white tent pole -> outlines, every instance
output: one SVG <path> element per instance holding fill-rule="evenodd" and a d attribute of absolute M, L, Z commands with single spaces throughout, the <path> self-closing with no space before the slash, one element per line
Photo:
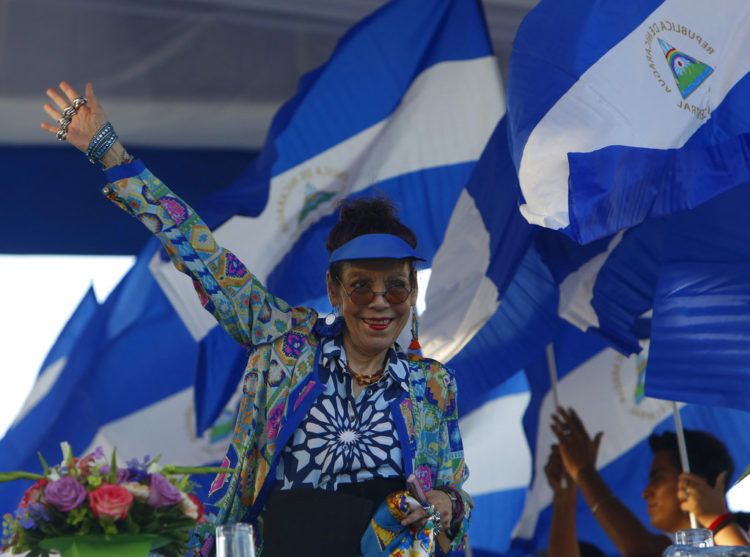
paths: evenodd
<path fill-rule="evenodd" d="M 546 352 L 550 382 L 555 408 L 556 409 L 560 406 L 558 390 L 558 374 L 553 343 L 549 343 L 546 348 Z"/>
<path fill-rule="evenodd" d="M 690 469 L 683 427 L 679 410 L 675 401 L 673 401 L 673 415 L 675 424 L 675 428 L 682 470 L 684 473 L 690 473 Z M 691 528 L 695 529 L 699 527 L 697 520 L 694 514 L 690 512 L 690 520 Z"/>

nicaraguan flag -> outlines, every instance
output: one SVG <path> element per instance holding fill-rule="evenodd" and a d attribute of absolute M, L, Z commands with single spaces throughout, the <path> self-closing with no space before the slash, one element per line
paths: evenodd
<path fill-rule="evenodd" d="M 528 400 L 525 382 L 514 371 L 527 366 L 537 389 L 549 390 L 547 370 L 532 363 L 551 340 L 565 348 L 558 351 L 563 373 L 600 353 L 578 382 L 593 386 L 591 391 L 610 403 L 614 395 L 611 374 L 591 375 L 601 362 L 623 372 L 617 397 L 631 396 L 629 411 L 654 414 L 624 439 L 624 448 L 612 447 L 606 477 L 619 484 L 636 462 L 649 459 L 645 437 L 652 427 L 669 428 L 669 406 L 644 398 L 645 354 L 628 358 L 606 347 L 602 340 L 626 354 L 638 352 L 653 328 L 659 350 L 651 343 L 654 362 L 650 363 L 648 377 L 662 377 L 661 369 L 670 372 L 659 384 L 668 397 L 699 402 L 718 404 L 714 394 L 721 390 L 721 404 L 742 408 L 747 399 L 745 347 L 748 288 L 738 277 L 746 268 L 750 239 L 742 232 L 730 235 L 740 221 L 745 186 L 710 201 L 698 209 L 645 223 L 582 246 L 562 234 L 530 225 L 515 212 L 515 174 L 508 152 L 503 118 L 452 213 L 444 241 L 433 261 L 421 334 L 424 352 L 446 360 L 457 374 L 466 458 L 472 472 L 467 488 L 478 502 L 470 531 L 474 555 L 499 555 L 508 551 L 508 535 L 520 514 L 532 463 L 522 448 L 514 422 Z M 528 529 L 514 544 L 513 552 L 530 554 L 546 545 L 550 498 L 540 504 L 538 491 L 547 485 L 534 483 L 521 525 Z M 682 411 L 691 426 L 715 430 L 714 415 L 727 422 L 727 435 L 746 426 L 745 414 L 690 406 Z M 582 511 L 582 536 L 607 549 L 609 543 L 602 538 L 587 511 Z M 536 394 L 526 423 L 529 430 L 548 425 L 548 418 L 534 424 L 542 395 Z M 645 518 L 645 510 L 638 496 L 645 481 L 645 468 L 635 481 L 636 496 L 627 501 Z M 729 349 L 716 359 L 700 340 L 708 336 Z M 584 400 L 579 395 L 564 403 L 601 408 L 601 403 Z M 541 442 L 530 436 L 532 446 L 547 447 L 550 441 L 545 428 Z M 711 360 L 724 381 L 714 382 L 708 367 Z M 741 447 L 735 457 L 741 464 L 748 456 Z M 541 509 L 543 525 L 537 526 L 534 517 Z M 546 451 L 534 461 L 544 464 Z M 704 367 L 698 373 L 691 361 Z M 591 334 L 577 333 L 570 325 Z M 734 404 L 726 404 L 734 391 Z M 614 462 L 624 453 L 624 462 Z M 512 450 L 513 458 L 502 458 Z"/>
<path fill-rule="evenodd" d="M 447 363 L 455 371 L 459 392 L 460 422 L 466 461 L 471 473 L 465 487 L 475 501 L 469 535 L 473 556 L 496 555 L 508 549 L 511 531 L 520 514 L 530 472 L 530 461 L 521 422 L 529 397 L 525 377 L 520 373 L 505 382 L 506 361 L 493 361 L 494 352 L 486 344 L 497 345 L 498 338 L 491 334 L 489 322 L 499 311 L 525 304 L 527 300 L 510 293 L 508 287 L 531 244 L 533 230 L 517 211 L 517 180 L 508 148 L 506 119 L 502 118 L 494 131 L 452 211 L 442 242 L 433 259 L 430 279 L 425 298 L 426 308 L 421 317 L 420 336 L 423 354 Z"/>
<path fill-rule="evenodd" d="M 644 397 L 643 385 L 647 349 L 639 356 L 626 357 L 608 348 L 594 336 L 582 334 L 572 327 L 566 327 L 555 344 L 559 378 L 559 395 L 561 404 L 575 407 L 591 434 L 604 430 L 597 466 L 604 479 L 614 492 L 645 524 L 649 525 L 645 502 L 641 495 L 646 484 L 651 455 L 647 440 L 651 433 L 674 429 L 671 402 Z M 533 473 L 522 516 L 515 529 L 511 554 L 534 555 L 547 547 L 551 517 L 552 494 L 543 471 L 554 438 L 549 427 L 554 406 L 546 360 L 543 356 L 537 363 L 528 367 L 526 373 L 531 392 L 531 399 L 524 420 L 527 438 L 532 452 Z M 680 405 L 683 423 L 686 428 L 707 430 L 725 441 L 733 457 L 737 475 L 750 460 L 750 443 L 745 433 L 750 425 L 750 414 L 733 410 L 693 405 Z M 617 553 L 581 498 L 577 510 L 577 538 L 597 546 L 607 554 Z"/>
<path fill-rule="evenodd" d="M 508 105 L 513 157 L 518 170 L 522 195 L 521 213 L 532 223 L 564 232 L 580 243 L 587 243 L 652 218 L 692 208 L 750 179 L 750 121 L 746 108 L 750 87 L 750 58 L 746 55 L 750 48 L 750 4 L 742 0 L 729 0 L 718 5 L 711 1 L 641 0 L 626 2 L 596 3 L 586 0 L 563 2 L 544 0 L 523 20 L 515 40 L 509 73 Z"/>
<path fill-rule="evenodd" d="M 418 234 L 420 251 L 429 262 L 442 241 L 447 223 L 457 201 L 504 110 L 500 79 L 478 1 L 443 0 L 429 4 L 415 1 L 390 2 L 346 33 L 326 65 L 302 78 L 297 95 L 282 107 L 274 120 L 266 144 L 255 167 L 224 196 L 242 200 L 206 215 L 219 242 L 234 252 L 275 293 L 293 304 L 307 303 L 323 309 L 327 307 L 323 278 L 327 267 L 325 236 L 334 222 L 336 204 L 345 197 L 383 193 L 396 202 L 403 220 Z M 211 423 L 236 385 L 241 368 L 229 375 L 223 365 L 233 349 L 239 355 L 242 349 L 228 347 L 229 340 L 200 305 L 189 280 L 174 269 L 168 261 L 155 256 L 150 268 L 196 342 L 201 342 L 199 421 L 201 429 Z M 214 366 L 218 353 L 222 354 L 220 366 Z M 171 184 L 177 192 L 180 184 Z"/>

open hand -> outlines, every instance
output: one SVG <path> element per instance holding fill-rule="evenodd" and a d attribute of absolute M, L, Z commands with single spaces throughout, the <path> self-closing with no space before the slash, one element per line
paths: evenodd
<path fill-rule="evenodd" d="M 556 413 L 552 415 L 551 429 L 558 440 L 561 459 L 567 473 L 572 477 L 574 481 L 578 482 L 581 471 L 596 468 L 596 461 L 603 432 L 598 432 L 592 439 L 575 411 L 571 408 L 566 409 L 559 406 Z"/>
<path fill-rule="evenodd" d="M 91 139 L 106 121 L 107 117 L 97 99 L 91 83 L 87 83 L 85 87 L 85 96 L 88 102 L 79 108 L 68 126 L 67 141 L 81 151 L 86 152 Z M 62 113 L 73 101 L 80 96 L 72 86 L 64 81 L 59 84 L 59 90 L 51 87 L 45 92 L 53 104 L 48 103 L 44 104 L 44 110 L 55 122 L 43 122 L 40 127 L 54 135 L 58 132 Z"/>

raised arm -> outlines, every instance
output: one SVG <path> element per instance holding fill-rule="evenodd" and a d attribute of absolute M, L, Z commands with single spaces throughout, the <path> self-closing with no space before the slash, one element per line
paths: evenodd
<path fill-rule="evenodd" d="M 579 417 L 573 409 L 558 408 L 558 412 L 553 417 L 552 430 L 559 442 L 561 458 L 566 471 L 579 486 L 586 502 L 595 518 L 623 557 L 659 556 L 670 543 L 669 538 L 649 531 L 640 521 L 612 492 L 598 473 L 596 463 L 602 432 L 591 438 Z"/>
<path fill-rule="evenodd" d="M 576 519 L 577 485 L 565 471 L 560 454 L 559 445 L 553 445 L 548 461 L 544 469 L 547 480 L 553 492 L 553 509 L 547 553 L 549 557 L 581 557 L 577 538 Z"/>
<path fill-rule="evenodd" d="M 291 307 L 283 301 L 268 293 L 262 283 L 230 252 L 217 244 L 210 230 L 190 206 L 173 192 L 138 161 L 133 161 L 118 139 L 96 161 L 106 170 L 109 182 L 103 191 L 107 197 L 122 209 L 136 218 L 158 237 L 176 268 L 190 276 L 203 306 L 208 310 L 236 341 L 248 347 L 270 341 L 313 316 L 309 310 Z M 67 127 L 64 139 L 93 159 L 97 159 L 97 152 L 90 148 L 101 134 L 107 118 L 90 84 L 86 85 L 86 103 L 75 102 L 80 96 L 69 84 L 62 82 L 59 90 L 48 89 L 47 94 L 54 105 L 48 103 L 44 105 L 45 112 L 58 123 L 43 122 L 42 128 L 59 136 L 65 120 L 66 108 L 79 105 L 76 110 L 68 109 Z"/>

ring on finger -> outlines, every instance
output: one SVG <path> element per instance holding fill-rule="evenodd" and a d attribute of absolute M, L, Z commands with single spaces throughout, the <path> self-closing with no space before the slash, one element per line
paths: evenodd
<path fill-rule="evenodd" d="M 87 105 L 88 101 L 85 97 L 81 96 L 79 96 L 72 101 L 72 108 L 76 111 L 82 106 Z"/>
<path fill-rule="evenodd" d="M 61 129 L 63 128 L 59 129 L 56 135 L 57 139 L 60 141 L 65 141 L 67 137 L 67 129 Z"/>
<path fill-rule="evenodd" d="M 432 519 L 434 534 L 437 535 L 442 531 L 441 513 L 437 510 L 432 514 Z"/>
<path fill-rule="evenodd" d="M 71 119 L 76 114 L 77 110 L 77 109 L 72 106 L 67 106 L 64 110 L 61 117 Z"/>

